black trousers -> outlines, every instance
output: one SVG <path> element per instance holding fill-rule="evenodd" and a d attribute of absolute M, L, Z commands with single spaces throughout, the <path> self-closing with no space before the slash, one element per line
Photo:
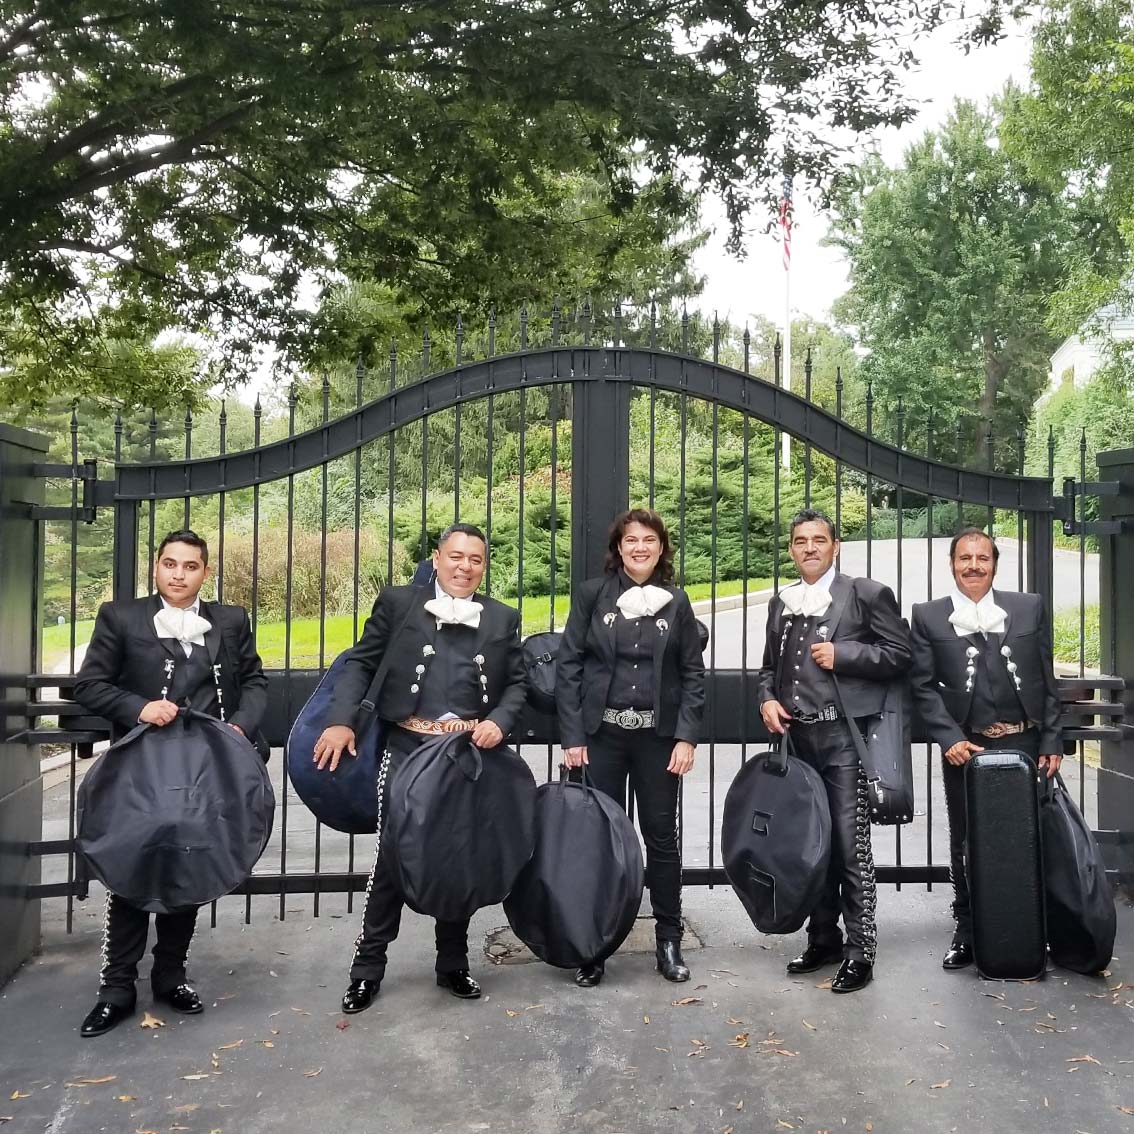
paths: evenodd
<path fill-rule="evenodd" d="M 397 937 L 404 900 L 394 883 L 380 853 L 381 830 L 377 838 L 375 863 L 368 880 L 362 928 L 356 943 L 356 949 L 350 970 L 350 979 L 382 980 L 385 972 L 388 944 Z M 468 919 L 454 922 L 437 921 L 435 929 L 436 953 L 436 972 L 448 972 L 468 968 Z M 398 765 L 423 742 L 430 738 L 392 727 L 387 738 L 386 749 L 390 757 L 385 779 L 377 786 L 383 794 L 381 808 L 384 815 L 389 801 L 389 779 Z"/>
<path fill-rule="evenodd" d="M 681 860 L 677 829 L 677 811 L 680 777 L 667 770 L 675 738 L 659 736 L 654 729 L 627 730 L 604 723 L 598 732 L 588 737 L 588 774 L 594 786 L 615 800 L 625 811 L 627 806 L 627 781 L 633 793 L 636 813 L 646 849 L 646 875 L 658 940 L 680 941 L 682 936 L 681 907 Z"/>
<path fill-rule="evenodd" d="M 136 1000 L 135 986 L 138 965 L 145 951 L 148 938 L 150 914 L 131 905 L 116 895 L 108 893 L 107 898 L 98 999 L 131 1008 Z M 163 996 L 185 981 L 188 951 L 195 927 L 198 910 L 194 908 L 184 912 L 154 915 L 156 934 L 150 980 L 154 996 Z"/>
<path fill-rule="evenodd" d="M 822 948 L 843 949 L 845 959 L 874 963 L 876 951 L 876 887 L 871 841 L 866 778 L 848 728 L 856 725 L 843 719 L 809 725 L 791 724 L 790 735 L 797 756 L 816 770 L 824 780 L 832 824 L 832 851 L 825 890 L 810 916 L 807 928 L 809 942 Z M 845 930 L 845 943 L 838 922 L 841 913 Z"/>
<path fill-rule="evenodd" d="M 967 823 L 965 785 L 966 765 L 956 766 L 947 762 L 942 755 L 943 780 L 949 828 L 950 850 L 950 872 L 954 895 L 952 910 L 956 924 L 955 940 L 972 944 L 972 920 L 965 851 L 967 835 Z M 1036 763 L 1039 755 L 1039 731 L 1033 727 L 1021 733 L 997 738 L 988 738 L 976 733 L 966 732 L 966 739 L 990 751 L 1015 750 L 1024 752 Z"/>

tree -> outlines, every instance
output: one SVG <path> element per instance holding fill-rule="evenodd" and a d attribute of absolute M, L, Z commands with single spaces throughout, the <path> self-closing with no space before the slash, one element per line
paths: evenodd
<path fill-rule="evenodd" d="M 723 195 L 736 242 L 754 201 L 771 201 L 783 168 L 821 184 L 842 157 L 829 127 L 860 131 L 909 118 L 898 75 L 911 58 L 909 39 L 961 7 L 947 0 L 853 0 L 837 5 L 811 0 L 756 9 L 740 0 L 577 0 L 458 0 L 390 5 L 371 0 L 126 0 L 70 5 L 50 0 L 11 0 L 0 17 L 0 313 L 2 363 L 11 365 L 11 339 L 33 342 L 43 363 L 113 339 L 143 340 L 172 325 L 221 337 L 217 358 L 240 375 L 259 342 L 301 354 L 310 328 L 304 288 L 349 279 L 379 281 L 437 318 L 495 295 L 501 307 L 515 306 L 536 281 L 554 281 L 567 249 L 589 245 L 599 262 L 622 246 L 594 248 L 593 222 L 626 215 L 645 199 L 652 214 L 689 218 L 694 200 L 684 180 Z M 599 188 L 592 215 L 564 215 L 577 173 Z M 973 38 L 996 36 L 1000 0 L 978 0 Z"/>
<path fill-rule="evenodd" d="M 1007 150 L 1037 175 L 1059 182 L 1076 205 L 1080 217 L 1072 269 L 1065 285 L 1052 297 L 1051 323 L 1059 334 L 1072 334 L 1098 307 L 1114 302 L 1134 310 L 1134 280 L 1130 279 L 1134 256 L 1134 50 L 1134 10 L 1126 0 L 1050 0 L 1033 34 L 1031 89 L 1011 106 L 1002 130 Z"/>
<path fill-rule="evenodd" d="M 1071 212 L 1052 183 L 1035 177 L 997 145 L 996 116 L 960 100 L 940 133 L 930 132 L 907 150 L 901 167 L 890 170 L 876 155 L 866 159 L 837 200 L 831 242 L 847 252 L 852 286 L 835 308 L 838 316 L 859 327 L 862 342 L 871 352 L 862 367 L 864 378 L 873 379 L 877 410 L 893 414 L 900 398 L 906 412 L 908 443 L 924 444 L 927 421 L 935 421 L 936 453 L 967 459 L 983 455 L 984 421 L 991 424 L 1002 462 L 1015 462 L 1015 433 L 1046 381 L 1048 358 L 1055 340 L 1046 323 L 1047 299 L 1065 281 L 1067 248 L 1075 235 Z M 960 453 L 951 453 L 956 422 L 967 422 Z"/>

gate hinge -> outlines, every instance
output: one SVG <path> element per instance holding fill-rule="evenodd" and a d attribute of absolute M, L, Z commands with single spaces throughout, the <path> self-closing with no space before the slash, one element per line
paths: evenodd
<path fill-rule="evenodd" d="M 81 503 L 74 508 L 67 506 L 33 506 L 30 511 L 34 520 L 66 520 L 77 519 L 87 524 L 93 523 L 97 516 L 97 508 L 101 497 L 105 498 L 105 493 L 101 493 L 97 473 L 97 458 L 87 458 L 79 465 L 55 463 L 34 463 L 31 467 L 32 476 L 43 478 L 67 479 L 73 481 L 80 481 L 82 485 Z M 111 481 L 105 484 L 113 491 Z"/>
<path fill-rule="evenodd" d="M 1116 481 L 1078 481 L 1073 477 L 1065 477 L 1063 481 L 1062 495 L 1053 500 L 1053 511 L 1055 518 L 1061 521 L 1064 536 L 1089 535 L 1119 535 L 1134 529 L 1130 521 L 1122 519 L 1083 521 L 1076 518 L 1076 498 L 1090 496 L 1094 497 L 1118 495 L 1122 485 Z"/>

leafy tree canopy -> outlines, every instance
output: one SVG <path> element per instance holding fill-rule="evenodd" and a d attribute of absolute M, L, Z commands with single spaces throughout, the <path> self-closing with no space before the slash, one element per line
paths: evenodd
<path fill-rule="evenodd" d="M 965 458 L 983 450 L 986 422 L 990 422 L 1009 467 L 1015 458 L 1015 433 L 1044 384 L 1054 337 L 1046 324 L 1047 298 L 1064 282 L 1067 251 L 1077 235 L 1073 215 L 1054 184 L 1036 177 L 997 145 L 996 116 L 960 100 L 945 125 L 908 149 L 901 167 L 890 169 L 877 157 L 868 157 L 837 201 L 831 242 L 847 252 L 852 286 L 836 307 L 839 316 L 858 325 L 863 343 L 871 352 L 862 369 L 873 384 L 879 410 L 893 412 L 901 397 L 907 416 L 909 442 L 924 443 L 927 423 L 933 419 L 937 453 Z M 957 421 L 969 421 L 960 453 L 952 454 Z"/>
<path fill-rule="evenodd" d="M 48 366 L 112 340 L 143 339 L 171 326 L 220 337 L 222 363 L 242 373 L 257 343 L 271 342 L 301 358 L 310 331 L 304 281 L 377 280 L 422 309 L 444 314 L 491 296 L 507 308 L 536 282 L 555 283 L 567 249 L 594 243 L 591 219 L 627 216 L 644 197 L 651 212 L 688 219 L 696 188 L 714 188 L 725 200 L 735 242 L 754 202 L 773 198 L 783 169 L 822 185 L 843 155 L 831 128 L 844 136 L 910 117 L 898 78 L 916 36 L 962 8 L 949 0 L 817 0 L 756 6 L 738 0 L 446 0 L 388 4 L 370 0 L 94 0 L 9 0 L 0 13 L 0 363 L 7 366 L 28 341 Z M 1000 0 L 977 0 L 968 35 L 989 39 L 999 30 Z M 579 172 L 598 186 L 592 217 L 571 212 Z M 623 236 L 616 226 L 593 250 L 597 260 L 617 254 Z"/>
<path fill-rule="evenodd" d="M 1031 89 L 1007 113 L 1002 132 L 1007 148 L 1039 176 L 1060 180 L 1088 223 L 1083 224 L 1067 285 L 1052 298 L 1052 326 L 1061 334 L 1073 333 L 1097 307 L 1115 300 L 1134 309 L 1131 270 L 1134 259 L 1134 9 L 1128 0 L 1049 0 L 1033 36 Z"/>

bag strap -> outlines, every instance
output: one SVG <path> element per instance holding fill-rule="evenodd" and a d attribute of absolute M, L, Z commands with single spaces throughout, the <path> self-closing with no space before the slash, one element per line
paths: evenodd
<path fill-rule="evenodd" d="M 363 698 L 360 702 L 358 726 L 355 730 L 357 738 L 368 727 L 376 711 L 376 701 L 381 685 L 387 674 L 393 659 L 389 648 L 408 623 L 415 610 L 414 604 L 411 600 L 408 610 L 387 642 L 387 647 Z"/>

